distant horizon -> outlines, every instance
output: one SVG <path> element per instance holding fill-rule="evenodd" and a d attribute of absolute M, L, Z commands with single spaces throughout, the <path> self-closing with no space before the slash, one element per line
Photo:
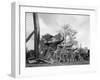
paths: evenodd
<path fill-rule="evenodd" d="M 63 26 L 67 24 L 69 24 L 72 28 L 73 29 L 77 31 L 78 33 L 76 35 L 76 40 L 77 40 L 80 46 L 81 43 L 81 46 L 90 48 L 90 44 L 89 46 L 90 40 L 89 42 L 90 34 L 89 36 L 90 32 L 90 16 L 78 15 L 69 15 L 65 14 L 67 15 L 59 14 L 52 14 L 44 13 L 40 13 L 38 14 L 39 20 L 40 32 L 40 36 L 44 35 L 44 34 L 48 33 L 52 35 L 53 35 L 57 34 L 62 27 Z M 33 30 L 34 30 L 33 18 L 32 13 L 26 13 L 26 38 L 32 31 Z M 34 41 L 34 35 L 27 44 L 27 46 L 29 50 L 34 48 L 34 44 L 33 39 Z"/>

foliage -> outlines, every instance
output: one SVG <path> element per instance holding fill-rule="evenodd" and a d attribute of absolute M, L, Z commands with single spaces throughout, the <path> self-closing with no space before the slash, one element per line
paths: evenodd
<path fill-rule="evenodd" d="M 64 38 L 65 38 L 64 42 L 66 45 L 67 39 L 66 41 L 67 36 L 69 38 L 69 42 L 72 43 L 77 42 L 75 41 L 76 37 L 75 35 L 77 34 L 76 30 L 72 29 L 70 25 L 68 24 L 67 24 L 63 26 L 62 29 L 62 30 L 64 34 Z"/>
<path fill-rule="evenodd" d="M 78 62 L 85 61 L 89 61 L 89 56 L 90 50 L 87 48 L 80 48 L 76 47 L 78 48 L 74 47 L 76 48 L 72 47 L 78 45 L 78 40 L 77 42 L 76 37 L 77 31 L 71 28 L 71 26 L 67 24 L 68 25 L 64 25 L 62 28 L 62 31 L 53 36 L 54 35 L 48 34 L 48 33 L 42 36 L 40 40 L 39 49 L 39 58 L 43 60 L 47 60 L 49 64 L 50 63 L 52 62 L 53 64 L 54 62 L 59 63 L 66 62 L 70 63 L 71 61 Z M 34 53 L 35 55 L 35 52 L 31 50 L 29 51 L 28 51 L 26 56 L 29 58 L 33 56 L 34 57 L 35 57 Z M 63 41 L 60 43 L 56 45 L 54 45 L 54 41 L 57 42 L 55 41 L 60 41 L 64 36 L 64 41 Z M 53 43 L 49 45 L 44 44 L 50 42 L 48 41 L 53 41 Z M 68 39 L 65 38 L 69 37 L 68 38 Z"/>
<path fill-rule="evenodd" d="M 42 40 L 47 41 L 49 41 L 53 36 L 47 33 L 48 34 L 46 34 L 42 36 Z"/>

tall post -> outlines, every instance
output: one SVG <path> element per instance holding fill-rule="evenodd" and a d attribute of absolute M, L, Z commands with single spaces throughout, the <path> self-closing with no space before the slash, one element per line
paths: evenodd
<path fill-rule="evenodd" d="M 34 29 L 34 34 L 35 32 L 34 37 L 34 48 L 36 55 L 37 60 L 39 57 L 39 47 L 40 35 L 40 30 L 39 25 L 38 14 L 37 13 L 33 13 L 33 17 Z"/>

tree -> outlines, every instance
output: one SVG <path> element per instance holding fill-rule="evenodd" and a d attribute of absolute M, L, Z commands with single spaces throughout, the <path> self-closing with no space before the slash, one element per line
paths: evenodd
<path fill-rule="evenodd" d="M 62 37 L 61 33 L 59 33 L 55 35 L 54 38 L 56 38 L 57 41 L 60 41 Z"/>
<path fill-rule="evenodd" d="M 47 42 L 50 41 L 50 40 L 53 36 L 47 33 L 48 34 L 43 35 L 41 39 Z"/>
<path fill-rule="evenodd" d="M 70 25 L 68 24 L 67 24 L 63 26 L 62 29 L 62 30 L 64 34 L 64 44 L 67 44 L 67 42 L 66 38 L 68 37 L 69 41 L 68 39 L 68 43 L 73 44 L 75 43 L 76 45 L 77 43 L 76 39 L 75 41 L 76 37 L 75 35 L 77 34 L 76 30 L 72 29 Z"/>
<path fill-rule="evenodd" d="M 53 36 L 47 33 L 48 34 L 43 35 L 41 39 L 40 40 L 40 45 L 39 49 L 40 55 L 41 58 L 45 58 L 46 54 L 48 50 L 49 45 L 47 45 L 45 44 L 49 42 L 47 41 L 50 41 Z"/>

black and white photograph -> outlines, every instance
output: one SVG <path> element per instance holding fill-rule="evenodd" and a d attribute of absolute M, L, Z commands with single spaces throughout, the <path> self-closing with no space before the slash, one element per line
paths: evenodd
<path fill-rule="evenodd" d="M 66 65 L 64 66 L 71 65 L 86 65 L 90 64 L 90 15 L 86 14 L 72 14 L 52 13 L 34 12 L 26 12 L 25 15 L 25 59 L 26 57 L 25 61 L 26 67 L 33 67 L 50 66 L 55 66 Z"/>

